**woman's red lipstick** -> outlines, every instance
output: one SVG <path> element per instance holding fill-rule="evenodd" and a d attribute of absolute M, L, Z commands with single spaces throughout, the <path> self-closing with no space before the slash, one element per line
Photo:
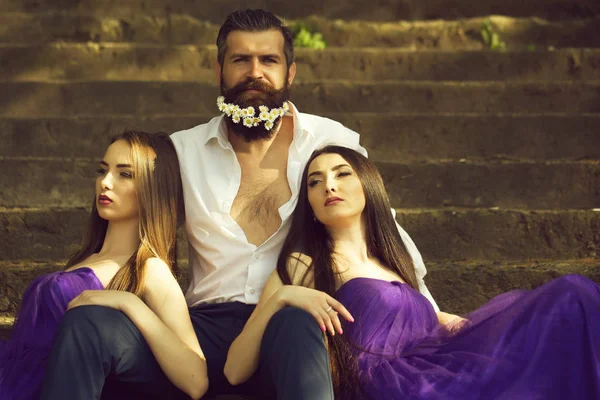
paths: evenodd
<path fill-rule="evenodd" d="M 344 200 L 338 197 L 329 197 L 325 202 L 325 206 L 336 204 Z"/>
<path fill-rule="evenodd" d="M 104 195 L 100 195 L 98 198 L 98 203 L 101 205 L 108 205 L 112 203 L 112 201 L 108 196 Z"/>

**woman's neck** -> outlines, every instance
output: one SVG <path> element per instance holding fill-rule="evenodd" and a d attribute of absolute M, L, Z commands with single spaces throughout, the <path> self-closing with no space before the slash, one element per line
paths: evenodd
<path fill-rule="evenodd" d="M 119 221 L 110 221 L 108 224 L 106 235 L 101 249 L 98 255 L 102 257 L 118 258 L 122 257 L 126 257 L 127 259 L 136 252 L 140 244 L 139 231 L 139 222 L 136 218 L 131 220 Z"/>
<path fill-rule="evenodd" d="M 342 228 L 333 228 L 329 230 L 329 232 L 333 240 L 333 247 L 334 257 L 339 256 L 346 260 L 352 260 L 360 263 L 369 261 L 369 258 L 367 248 L 365 227 L 363 223 L 359 222 L 350 226 L 346 226 Z"/>

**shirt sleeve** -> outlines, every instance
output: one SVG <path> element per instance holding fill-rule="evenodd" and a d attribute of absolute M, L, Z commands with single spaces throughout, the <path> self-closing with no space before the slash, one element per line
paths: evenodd
<path fill-rule="evenodd" d="M 415 244 L 406 231 L 396 222 L 396 225 L 409 254 L 411 255 L 415 269 L 415 271 L 417 278 L 419 292 L 429 300 L 436 312 L 441 311 L 424 282 L 424 277 L 427 272 L 421 255 Z M 394 209 L 392 209 L 392 213 L 395 219 L 396 214 Z"/>

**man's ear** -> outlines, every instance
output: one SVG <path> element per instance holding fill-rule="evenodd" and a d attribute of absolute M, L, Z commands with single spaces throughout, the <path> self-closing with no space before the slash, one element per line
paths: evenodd
<path fill-rule="evenodd" d="M 296 74 L 296 63 L 294 62 L 291 63 L 288 70 L 288 85 L 291 86 Z"/>

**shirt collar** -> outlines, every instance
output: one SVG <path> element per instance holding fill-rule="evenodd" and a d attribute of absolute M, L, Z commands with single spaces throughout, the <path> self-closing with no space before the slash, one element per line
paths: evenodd
<path fill-rule="evenodd" d="M 204 144 L 206 145 L 210 140 L 217 139 L 219 143 L 222 147 L 227 148 L 229 144 L 227 133 L 227 129 L 226 122 L 223 114 L 210 120 L 207 125 L 208 135 L 207 134 Z"/>

